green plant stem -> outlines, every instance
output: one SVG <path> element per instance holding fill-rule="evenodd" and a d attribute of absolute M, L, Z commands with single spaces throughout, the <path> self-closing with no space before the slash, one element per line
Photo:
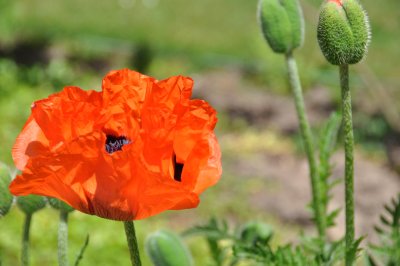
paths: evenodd
<path fill-rule="evenodd" d="M 68 212 L 61 210 L 60 211 L 60 217 L 58 233 L 58 260 L 59 266 L 68 266 L 68 255 L 67 257 L 68 249 Z"/>
<path fill-rule="evenodd" d="M 295 104 L 299 121 L 301 134 L 307 157 L 310 170 L 312 193 L 312 205 L 314 212 L 314 217 L 320 238 L 325 239 L 326 223 L 326 214 L 322 200 L 322 185 L 319 176 L 312 135 L 305 110 L 304 102 L 296 62 L 291 52 L 286 54 L 286 60 L 288 71 L 290 84 L 295 101 Z"/>
<path fill-rule="evenodd" d="M 32 218 L 32 214 L 26 214 L 25 219 L 23 231 L 22 245 L 21 260 L 21 265 L 24 266 L 28 266 L 29 264 L 29 245 L 30 227 Z"/>
<path fill-rule="evenodd" d="M 340 77 L 342 96 L 343 129 L 344 131 L 345 160 L 345 203 L 346 225 L 346 231 L 345 235 L 346 245 L 346 266 L 350 266 L 353 265 L 354 256 L 352 250 L 355 232 L 354 225 L 354 157 L 353 159 L 354 141 L 352 119 L 352 115 L 351 94 L 349 86 L 349 69 L 348 65 L 340 65 Z"/>
<path fill-rule="evenodd" d="M 132 221 L 125 221 L 124 224 L 125 231 L 127 240 L 127 242 L 129 249 L 132 266 L 141 266 L 141 263 L 139 251 L 137 241 L 134 224 Z"/>

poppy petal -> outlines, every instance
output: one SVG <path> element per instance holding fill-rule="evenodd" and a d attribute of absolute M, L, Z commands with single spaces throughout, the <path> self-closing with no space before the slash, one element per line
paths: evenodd
<path fill-rule="evenodd" d="M 87 134 L 95 130 L 97 119 L 98 118 L 101 105 L 101 96 L 99 92 L 91 91 L 85 91 L 77 87 L 65 87 L 62 92 L 51 95 L 49 98 L 35 102 L 32 107 L 32 114 L 37 124 L 38 124 L 49 141 L 51 146 L 54 146 L 60 142 L 71 140 L 79 136 Z"/>
<path fill-rule="evenodd" d="M 151 93 L 150 98 L 151 103 L 155 104 L 159 106 L 164 104 L 168 109 L 173 110 L 179 102 L 183 102 L 190 99 L 192 92 L 193 85 L 193 81 L 191 78 L 182 76 L 174 76 L 167 79 L 158 82 Z"/>
<path fill-rule="evenodd" d="M 28 119 L 21 132 L 18 136 L 14 145 L 12 149 L 12 156 L 17 169 L 23 170 L 29 158 L 29 157 L 38 155 L 45 150 L 48 145 L 48 141 L 41 129 L 38 125 L 34 119 L 32 114 Z"/>
<path fill-rule="evenodd" d="M 127 69 L 121 69 L 123 70 L 112 71 L 107 74 L 104 78 L 102 83 L 103 93 L 103 101 L 104 107 L 117 105 L 126 105 L 132 110 L 137 111 L 139 115 L 146 96 L 150 92 L 155 81 L 153 78 L 149 77 L 138 72 Z"/>
<path fill-rule="evenodd" d="M 186 185 L 192 187 L 194 192 L 198 194 L 202 193 L 206 188 L 214 185 L 219 179 L 222 173 L 221 158 L 221 154 L 219 146 L 214 133 L 210 132 L 208 136 L 202 140 L 197 143 L 193 148 L 191 152 L 186 160 L 183 168 L 182 177 L 182 182 Z"/>
<path fill-rule="evenodd" d="M 217 120 L 216 116 L 216 112 L 209 104 L 202 100 L 191 100 L 189 109 L 179 120 L 175 128 L 176 132 L 175 133 L 173 146 L 178 162 L 185 162 L 186 159 L 191 152 L 196 143 L 211 131 L 214 129 Z"/>

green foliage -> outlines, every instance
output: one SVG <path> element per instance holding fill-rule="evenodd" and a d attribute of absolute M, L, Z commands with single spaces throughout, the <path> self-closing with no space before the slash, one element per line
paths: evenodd
<path fill-rule="evenodd" d="M 244 261 L 245 265 L 261 265 L 284 266 L 317 266 L 321 265 L 328 266 L 332 266 L 336 265 L 343 260 L 345 246 L 343 240 L 332 242 L 327 242 L 319 238 L 307 237 L 302 237 L 298 245 L 294 246 L 289 244 L 283 245 L 279 245 L 275 248 L 272 243 L 273 229 L 268 225 L 264 223 L 255 221 L 249 222 L 242 226 L 238 226 L 235 230 L 236 234 L 232 233 L 225 221 L 219 221 L 212 217 L 206 225 L 199 225 L 187 230 L 183 235 L 199 235 L 205 237 L 208 241 L 209 249 L 214 261 L 214 265 L 237 265 Z M 355 251 L 358 251 L 358 246 L 360 239 L 355 245 Z"/>
<path fill-rule="evenodd" d="M 329 242 L 323 240 L 319 238 L 308 237 L 304 237 L 300 240 L 305 253 L 310 255 L 311 253 L 318 265 L 331 266 L 336 265 L 336 263 L 343 260 L 345 251 L 345 245 L 344 240 Z"/>
<path fill-rule="evenodd" d="M 331 180 L 329 177 L 331 176 L 332 166 L 330 162 L 330 159 L 336 144 L 339 128 L 340 128 L 341 118 L 340 114 L 333 112 L 330 117 L 324 126 L 320 134 L 318 146 L 319 148 L 319 168 L 318 166 L 321 189 L 321 204 L 323 204 L 324 215 L 326 215 L 326 226 L 329 227 L 335 225 L 334 221 L 338 214 L 341 209 L 337 209 L 329 213 L 327 209 L 330 199 L 332 198 L 331 193 L 332 188 L 341 180 Z"/>
<path fill-rule="evenodd" d="M 259 246 L 249 247 L 237 245 L 234 249 L 234 254 L 236 258 L 233 265 L 237 263 L 241 260 L 252 261 L 252 265 L 256 264 L 257 265 L 286 266 L 315 266 L 319 265 L 311 259 L 299 248 L 294 248 L 289 245 L 278 247 L 275 251 L 269 246 Z"/>
<path fill-rule="evenodd" d="M 264 245 L 268 244 L 270 240 L 273 236 L 273 230 L 271 226 L 267 224 L 256 221 L 251 221 L 247 223 L 241 228 L 240 227 L 239 238 L 245 243 L 247 243 L 251 245 L 255 245 L 258 243 L 262 245 Z"/>
<path fill-rule="evenodd" d="M 227 222 L 224 220 L 217 220 L 216 218 L 212 218 L 207 224 L 203 225 L 199 225 L 194 227 L 187 230 L 183 233 L 184 236 L 195 235 L 201 235 L 205 237 L 211 254 L 215 265 L 219 266 L 222 265 L 227 258 L 228 252 L 229 247 L 223 246 L 221 244 L 222 241 L 235 239 L 235 236 L 230 233 Z"/>
<path fill-rule="evenodd" d="M 79 252 L 75 261 L 74 266 L 79 266 L 79 264 L 81 261 L 83 257 L 83 255 L 89 243 L 89 235 L 87 235 L 87 236 L 84 243 L 79 251 Z"/>
<path fill-rule="evenodd" d="M 274 52 L 279 53 L 287 53 L 292 51 L 292 50 L 301 46 L 304 38 L 304 21 L 301 8 L 297 0 L 260 0 L 259 5 L 259 18 L 263 35 Z"/>
<path fill-rule="evenodd" d="M 323 3 L 319 19 L 317 34 L 318 41 L 321 49 L 325 57 L 330 63 L 335 65 L 352 64 L 358 63 L 366 54 L 370 38 L 370 29 L 367 15 L 357 0 L 328 0 Z"/>
<path fill-rule="evenodd" d="M 188 249 L 179 237 L 174 233 L 170 231 L 160 230 L 149 235 L 146 241 L 146 249 L 147 253 L 155 266 L 189 266 L 193 265 L 193 260 L 191 255 Z"/>
<path fill-rule="evenodd" d="M 8 212 L 12 204 L 13 198 L 13 197 L 10 193 L 8 188 L 11 180 L 10 174 L 9 170 L 7 166 L 1 163 L 0 164 L 0 218 L 6 215 Z"/>
<path fill-rule="evenodd" d="M 27 215 L 31 215 L 37 211 L 45 207 L 46 203 L 46 201 L 44 197 L 35 195 L 30 195 L 26 196 L 23 196 L 17 197 L 17 205 L 20 209 L 22 211 Z"/>
<path fill-rule="evenodd" d="M 383 262 L 384 265 L 391 266 L 400 265 L 400 193 L 397 198 L 393 198 L 390 204 L 386 204 L 384 207 L 386 212 L 380 216 L 381 225 L 375 227 L 376 232 L 379 234 L 381 240 L 380 245 L 370 245 L 376 256 L 382 263 L 378 264 L 375 263 L 375 260 L 371 254 L 370 257 L 370 261 L 371 265 L 382 265 Z"/>

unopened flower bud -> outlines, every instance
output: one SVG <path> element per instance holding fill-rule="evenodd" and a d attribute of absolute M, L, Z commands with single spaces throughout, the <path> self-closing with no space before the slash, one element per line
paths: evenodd
<path fill-rule="evenodd" d="M 29 195 L 27 196 L 23 196 L 17 197 L 17 204 L 20 209 L 27 215 L 31 215 L 35 212 L 45 207 L 46 203 L 45 198 L 41 196 L 33 195 Z"/>
<path fill-rule="evenodd" d="M 320 47 L 324 55 L 329 62 L 334 65 L 353 64 L 357 63 L 366 55 L 370 37 L 370 30 L 368 18 L 362 7 L 357 0 L 327 0 L 323 3 L 319 19 L 317 36 Z"/>
<path fill-rule="evenodd" d="M 62 201 L 56 198 L 54 198 L 48 197 L 49 205 L 55 209 L 66 212 L 70 212 L 74 211 L 74 208 Z"/>
<path fill-rule="evenodd" d="M 11 180 L 9 169 L 4 165 L 0 165 L 0 217 L 1 217 L 5 216 L 8 212 L 12 204 L 13 197 L 10 193 L 8 188 Z"/>
<path fill-rule="evenodd" d="M 160 230 L 155 232 L 148 237 L 146 241 L 146 250 L 154 265 L 161 266 L 189 266 L 193 265 L 192 257 L 186 246 L 179 237 L 175 233 L 168 231 L 164 230 Z"/>
<path fill-rule="evenodd" d="M 304 37 L 304 21 L 301 8 L 297 0 L 260 0 L 258 13 L 262 31 L 265 38 L 274 52 L 279 53 L 287 53 L 302 45 Z"/>

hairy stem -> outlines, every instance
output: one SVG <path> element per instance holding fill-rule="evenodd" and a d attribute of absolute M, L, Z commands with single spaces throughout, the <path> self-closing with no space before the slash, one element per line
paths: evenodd
<path fill-rule="evenodd" d="M 353 266 L 354 254 L 352 251 L 354 240 L 355 231 L 354 226 L 354 159 L 353 155 L 354 145 L 354 141 L 352 119 L 352 115 L 351 94 L 349 86 L 349 70 L 348 65 L 340 65 L 340 77 L 342 96 L 343 129 L 344 131 L 345 160 L 345 203 L 346 225 L 346 231 L 345 235 L 346 245 L 346 266 Z"/>
<path fill-rule="evenodd" d="M 21 260 L 21 265 L 24 266 L 28 266 L 29 264 L 29 245 L 30 227 L 32 218 L 32 214 L 26 214 L 25 219 L 23 231 L 22 245 Z"/>
<path fill-rule="evenodd" d="M 60 217 L 58 233 L 58 260 L 59 266 L 68 266 L 68 255 L 67 257 L 68 249 L 68 212 L 61 210 L 60 211 Z"/>
<path fill-rule="evenodd" d="M 129 249 L 132 266 L 141 266 L 141 263 L 139 251 L 137 241 L 134 224 L 132 221 L 125 221 L 124 224 L 125 231 L 127 240 L 127 242 Z"/>
<path fill-rule="evenodd" d="M 290 84 L 295 101 L 296 109 L 299 121 L 301 135 L 303 142 L 309 165 L 312 191 L 312 205 L 314 212 L 314 217 L 320 238 L 325 239 L 326 223 L 326 213 L 322 199 L 322 185 L 319 177 L 317 164 L 312 134 L 310 128 L 305 110 L 304 102 L 296 62 L 291 52 L 286 55 L 286 60 L 288 71 Z"/>

